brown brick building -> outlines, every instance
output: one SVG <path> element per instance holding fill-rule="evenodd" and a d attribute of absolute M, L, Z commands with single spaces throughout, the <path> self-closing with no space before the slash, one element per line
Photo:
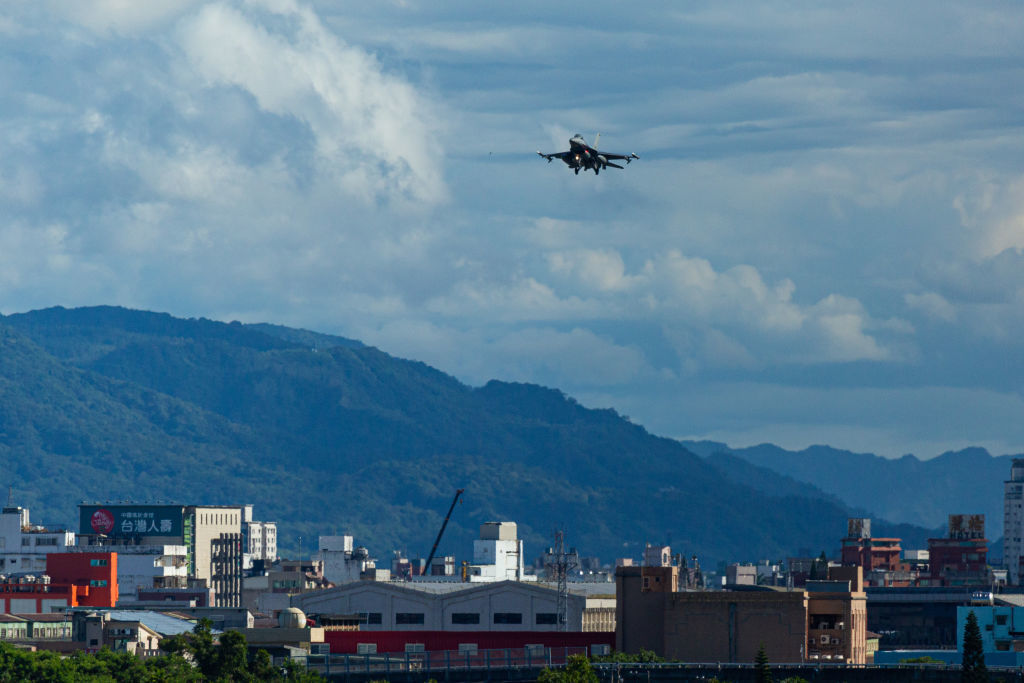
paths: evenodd
<path fill-rule="evenodd" d="M 866 597 L 862 587 L 861 567 L 837 567 L 831 569 L 829 581 L 810 581 L 805 589 L 768 589 L 677 592 L 676 567 L 620 567 L 617 571 L 617 616 L 616 649 L 633 654 L 644 648 L 672 660 L 699 662 L 752 662 L 762 643 L 771 662 L 794 662 L 825 660 L 864 664 L 866 651 Z"/>

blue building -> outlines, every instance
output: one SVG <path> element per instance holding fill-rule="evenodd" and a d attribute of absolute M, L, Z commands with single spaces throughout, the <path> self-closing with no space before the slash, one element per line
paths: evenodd
<path fill-rule="evenodd" d="M 957 650 L 901 650 L 879 651 L 875 653 L 875 664 L 896 664 L 905 659 L 929 657 L 952 664 L 958 664 L 962 662 L 964 630 L 969 612 L 974 612 L 981 632 L 985 662 L 987 666 L 1020 667 L 1024 666 L 1024 607 L 1008 605 L 973 605 L 957 607 Z"/>

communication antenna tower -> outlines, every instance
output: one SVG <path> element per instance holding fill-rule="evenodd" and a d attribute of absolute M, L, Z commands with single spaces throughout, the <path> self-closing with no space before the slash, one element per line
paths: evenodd
<path fill-rule="evenodd" d="M 567 612 L 568 594 L 567 581 L 569 572 L 577 567 L 579 563 L 575 547 L 567 553 L 565 547 L 565 535 L 563 530 L 555 530 L 555 545 L 553 551 L 553 565 L 557 579 L 557 608 L 558 630 L 563 631 L 568 631 Z"/>

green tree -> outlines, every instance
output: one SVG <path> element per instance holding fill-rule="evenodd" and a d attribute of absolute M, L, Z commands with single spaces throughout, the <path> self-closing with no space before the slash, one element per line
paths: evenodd
<path fill-rule="evenodd" d="M 773 683 L 773 680 L 769 663 L 764 644 L 762 642 L 755 658 L 755 679 L 756 683 Z"/>
<path fill-rule="evenodd" d="M 592 657 L 592 661 L 602 663 L 640 663 L 665 662 L 664 658 L 659 656 L 653 651 L 645 649 L 641 649 L 638 653 L 631 654 L 615 651 L 608 655 Z"/>
<path fill-rule="evenodd" d="M 244 635 L 237 631 L 227 631 L 220 636 L 219 644 L 216 650 L 216 671 L 218 678 L 234 681 L 244 681 L 253 679 L 249 669 L 247 641 Z"/>
<path fill-rule="evenodd" d="M 964 628 L 961 676 L 962 683 L 986 683 L 988 679 L 987 669 L 985 665 L 982 638 L 975 613 L 972 609 L 968 614 Z"/>
<path fill-rule="evenodd" d="M 545 668 L 538 677 L 538 683 L 598 683 L 598 676 L 591 666 L 589 659 L 584 655 L 571 655 L 565 667 L 558 669 Z"/>

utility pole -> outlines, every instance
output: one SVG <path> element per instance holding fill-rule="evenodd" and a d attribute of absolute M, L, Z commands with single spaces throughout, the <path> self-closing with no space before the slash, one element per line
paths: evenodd
<path fill-rule="evenodd" d="M 558 630 L 563 631 L 568 631 L 567 614 L 568 591 L 567 584 L 568 573 L 578 566 L 578 558 L 574 547 L 570 552 L 566 552 L 565 546 L 564 531 L 556 529 L 555 536 L 555 546 L 553 552 L 554 567 L 557 579 L 557 610 Z"/>

